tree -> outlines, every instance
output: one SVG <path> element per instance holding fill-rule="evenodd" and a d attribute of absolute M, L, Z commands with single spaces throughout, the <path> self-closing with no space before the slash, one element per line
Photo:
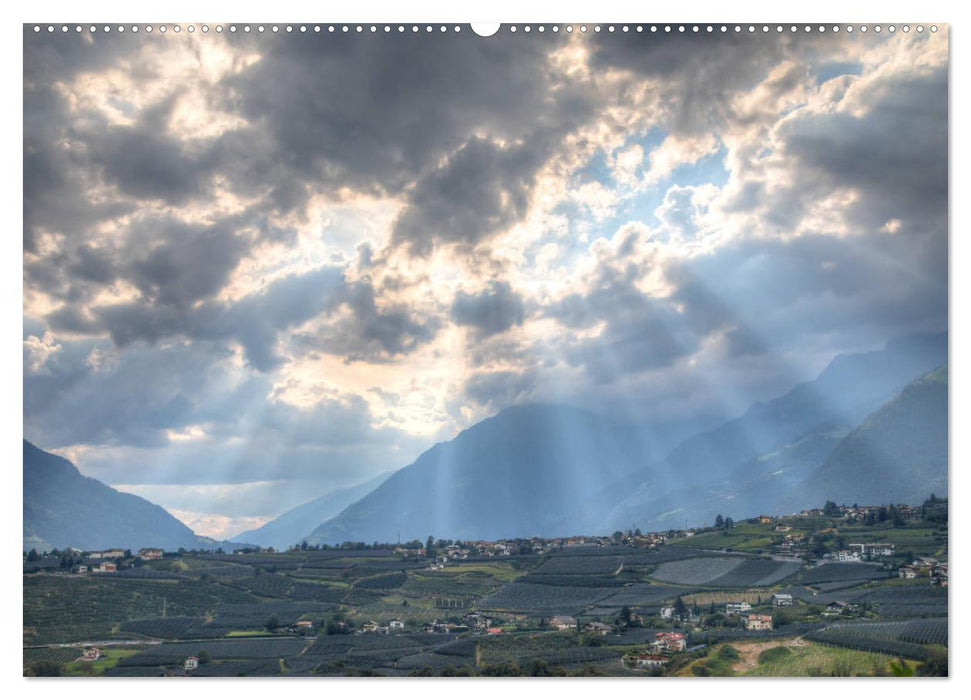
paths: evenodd
<path fill-rule="evenodd" d="M 437 552 L 435 546 L 435 540 L 433 536 L 429 535 L 426 541 L 425 548 L 427 557 L 432 558 L 436 556 Z"/>
<path fill-rule="evenodd" d="M 202 649 L 197 653 L 198 660 L 200 665 L 209 663 L 211 659 L 211 655 L 206 649 Z"/>
<path fill-rule="evenodd" d="M 934 651 L 930 656 L 926 662 L 917 667 L 917 676 L 941 676 L 946 677 L 949 675 L 948 670 L 948 660 L 947 653 Z"/>
<path fill-rule="evenodd" d="M 841 514 L 839 508 L 835 502 L 828 500 L 825 504 L 823 510 L 823 514 L 827 517 L 837 517 Z"/>
<path fill-rule="evenodd" d="M 719 529 L 724 528 L 725 520 L 723 516 L 719 513 L 716 517 L 715 522 L 715 527 Z"/>
<path fill-rule="evenodd" d="M 618 624 L 619 624 L 625 627 L 632 627 L 633 614 L 630 606 L 626 605 L 622 607 L 622 608 L 618 616 Z"/>
<path fill-rule="evenodd" d="M 618 530 L 614 532 L 612 537 L 615 542 L 621 542 L 624 538 L 624 534 L 623 532 Z"/>
<path fill-rule="evenodd" d="M 268 631 L 273 632 L 280 628 L 281 625 L 276 615 L 272 615 L 264 622 L 264 626 Z"/>
<path fill-rule="evenodd" d="M 675 601 L 674 608 L 674 614 L 678 619 L 683 621 L 689 615 L 689 611 L 687 606 L 680 595 Z"/>
<path fill-rule="evenodd" d="M 35 562 L 39 560 L 40 556 L 36 549 L 31 549 L 27 556 L 27 562 Z"/>
<path fill-rule="evenodd" d="M 725 529 L 728 530 L 732 529 L 734 526 L 734 522 L 732 518 L 730 517 L 726 517 L 725 520 Z"/>

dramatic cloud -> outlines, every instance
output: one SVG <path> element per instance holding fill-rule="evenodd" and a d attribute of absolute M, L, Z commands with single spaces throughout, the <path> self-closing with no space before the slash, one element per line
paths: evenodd
<path fill-rule="evenodd" d="M 626 33 L 508 32 L 486 39 L 469 32 L 144 34 L 32 33 L 24 34 L 24 429 L 27 438 L 76 460 L 83 472 L 157 501 L 205 533 L 225 534 L 251 526 L 309 498 L 405 465 L 434 443 L 514 402 L 569 402 L 658 425 L 711 424 L 814 375 L 835 353 L 879 348 L 895 335 L 947 327 L 948 33 Z"/>

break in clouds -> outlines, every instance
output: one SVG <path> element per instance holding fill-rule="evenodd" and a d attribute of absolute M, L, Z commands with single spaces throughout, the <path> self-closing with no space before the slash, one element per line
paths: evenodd
<path fill-rule="evenodd" d="M 227 35 L 34 34 L 24 30 L 24 437 L 75 460 L 84 473 L 160 503 L 203 534 L 232 535 L 315 496 L 406 465 L 432 444 L 514 403 L 553 401 L 593 407 L 637 421 L 717 420 L 812 377 L 836 353 L 880 348 L 896 334 L 947 327 L 947 41 L 939 35 L 804 35 L 509 34 L 484 39 L 464 33 Z"/>

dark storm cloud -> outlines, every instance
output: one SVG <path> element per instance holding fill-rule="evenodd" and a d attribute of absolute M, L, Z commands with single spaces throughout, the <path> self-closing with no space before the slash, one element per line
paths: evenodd
<path fill-rule="evenodd" d="M 222 289 L 241 258 L 249 251 L 250 240 L 223 226 L 207 227 L 192 227 L 173 223 L 160 228 L 152 237 L 163 241 L 151 249 L 147 254 L 131 260 L 128 277 L 139 290 L 146 301 L 164 306 L 184 307 L 198 301 L 212 297 Z"/>
<path fill-rule="evenodd" d="M 140 340 L 151 343 L 176 336 L 205 341 L 237 341 L 243 346 L 247 363 L 261 371 L 269 371 L 283 360 L 276 354 L 275 346 L 282 333 L 333 307 L 343 285 L 343 275 L 340 268 L 326 267 L 301 275 L 290 275 L 274 282 L 264 290 L 232 303 L 212 301 L 186 310 L 141 302 L 100 307 L 94 310 L 95 315 L 117 345 L 124 347 Z"/>
<path fill-rule="evenodd" d="M 393 237 L 394 243 L 406 243 L 412 252 L 420 255 L 429 253 L 436 243 L 461 243 L 472 247 L 489 236 L 505 229 L 522 218 L 527 209 L 536 171 L 550 153 L 544 148 L 538 148 L 534 140 L 523 146 L 504 148 L 479 138 L 473 138 L 451 157 L 445 165 L 422 178 L 408 196 L 408 207 L 395 223 Z"/>
<path fill-rule="evenodd" d="M 799 180 L 794 184 L 801 204 L 837 187 L 855 189 L 863 195 L 850 208 L 850 220 L 872 229 L 879 228 L 891 219 L 898 219 L 908 228 L 923 230 L 946 225 L 948 181 L 948 78 L 946 66 L 926 74 L 894 78 L 871 88 L 866 111 L 859 115 L 840 113 L 797 116 L 783 125 L 780 135 L 785 140 L 785 153 L 799 160 Z"/>
<path fill-rule="evenodd" d="M 217 390 L 219 383 L 214 377 L 209 356 L 184 346 L 173 346 L 164 350 L 133 348 L 115 357 L 104 355 L 102 367 L 94 368 L 89 359 L 92 351 L 110 352 L 104 343 L 83 341 L 74 343 L 62 342 L 62 349 L 47 360 L 41 373 L 24 373 L 24 427 L 26 437 L 34 436 L 45 448 L 76 444 L 124 444 L 144 446 L 160 446 L 166 444 L 165 432 L 169 429 L 177 429 L 191 422 L 195 398 Z"/>
<path fill-rule="evenodd" d="M 386 362 L 409 353 L 433 339 L 442 324 L 437 317 L 421 318 L 405 305 L 400 304 L 379 308 L 373 287 L 369 281 L 359 281 L 347 285 L 333 300 L 331 306 L 332 315 L 313 332 L 299 335 L 294 339 L 294 345 L 304 351 L 318 351 L 343 357 L 347 362 Z"/>
<path fill-rule="evenodd" d="M 751 89 L 784 59 L 797 56 L 810 61 L 817 55 L 823 55 L 838 39 L 832 34 L 806 36 L 785 34 L 770 37 L 715 33 L 631 34 L 594 35 L 590 37 L 592 52 L 590 62 L 594 70 L 613 68 L 625 69 L 642 78 L 678 87 L 661 91 L 659 98 L 667 117 L 665 126 L 671 133 L 696 134 L 719 129 L 728 120 L 737 121 L 740 115 L 734 114 L 731 97 Z M 773 92 L 786 92 L 806 74 L 805 64 L 794 72 L 785 73 L 767 86 Z"/>
<path fill-rule="evenodd" d="M 143 200 L 159 199 L 168 204 L 178 205 L 205 195 L 208 190 L 208 179 L 215 170 L 217 162 L 210 148 L 188 152 L 180 141 L 165 133 L 175 104 L 174 96 L 143 110 L 135 125 L 99 125 L 89 131 L 79 130 L 71 135 L 82 139 L 90 156 L 90 165 L 102 174 L 108 183 L 116 186 L 123 194 Z"/>
<path fill-rule="evenodd" d="M 487 41 L 451 32 L 439 35 L 392 35 L 375 42 L 374 37 L 347 35 L 287 37 L 287 41 L 230 39 L 247 44 L 262 54 L 260 61 L 227 82 L 229 95 L 245 117 L 262 129 L 276 157 L 307 179 L 369 191 L 397 193 L 448 154 L 464 145 L 480 128 L 506 140 L 520 138 L 532 131 L 536 114 L 549 112 L 546 90 L 539 89 L 546 74 L 547 53 L 558 40 L 536 36 L 524 42 L 508 37 Z M 243 168 L 241 175 L 262 179 L 262 173 Z"/>
<path fill-rule="evenodd" d="M 503 332 L 513 326 L 522 324 L 525 316 L 525 302 L 511 287 L 507 282 L 490 282 L 488 288 L 478 294 L 468 294 L 462 291 L 458 292 L 451 306 L 451 316 L 453 321 L 459 325 L 472 327 L 479 339 Z"/>
<path fill-rule="evenodd" d="M 294 177 L 327 188 L 349 187 L 364 192 L 405 196 L 407 206 L 394 226 L 393 241 L 422 256 L 440 243 L 473 246 L 520 219 L 527 208 L 536 173 L 565 134 L 594 115 L 595 98 L 587 89 L 569 83 L 553 86 L 547 53 L 564 42 L 562 38 L 535 36 L 526 41 L 510 35 L 485 40 L 449 33 L 435 36 L 392 36 L 378 43 L 353 36 L 331 36 L 324 41 L 305 38 L 252 44 L 264 53 L 261 61 L 227 81 L 231 98 L 253 126 L 223 138 L 220 147 L 237 187 L 258 189 L 267 182 Z M 296 193 L 290 207 L 301 205 Z"/>
<path fill-rule="evenodd" d="M 602 321 L 606 324 L 599 337 L 577 341 L 564 340 L 564 356 L 571 365 L 585 367 L 589 375 L 597 382 L 610 382 L 629 374 L 666 367 L 696 351 L 704 335 L 691 328 L 690 309 L 680 313 L 670 300 L 651 298 L 623 280 L 616 280 L 608 286 L 602 286 L 585 296 L 571 295 L 550 310 L 552 316 L 575 328 L 588 327 Z"/>

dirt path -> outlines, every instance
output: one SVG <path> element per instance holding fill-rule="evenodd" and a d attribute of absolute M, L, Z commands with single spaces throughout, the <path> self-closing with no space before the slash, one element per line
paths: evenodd
<path fill-rule="evenodd" d="M 744 673 L 753 670 L 758 664 L 758 656 L 765 650 L 776 647 L 787 647 L 796 648 L 808 646 L 807 644 L 800 636 L 799 638 L 784 640 L 775 640 L 763 642 L 751 642 L 735 643 L 729 642 L 739 653 L 741 658 L 733 666 L 733 670 L 740 673 Z"/>

